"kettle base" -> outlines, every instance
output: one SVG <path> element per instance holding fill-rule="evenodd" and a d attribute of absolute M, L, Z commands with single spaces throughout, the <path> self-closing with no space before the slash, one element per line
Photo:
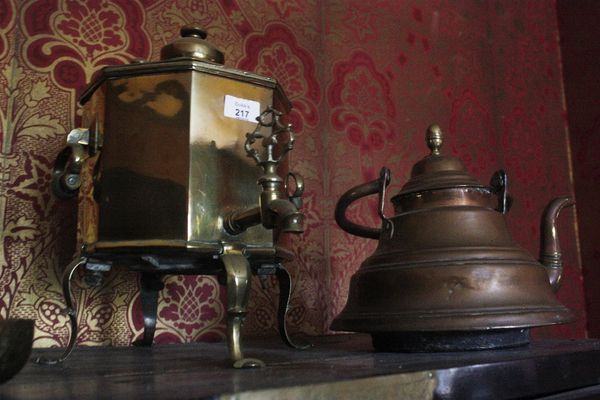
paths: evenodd
<path fill-rule="evenodd" d="M 529 328 L 518 328 L 514 329 L 505 329 L 470 331 L 432 331 L 398 332 L 387 332 L 371 333 L 373 346 L 377 351 L 394 352 L 433 352 L 487 350 L 523 346 L 530 343 Z"/>

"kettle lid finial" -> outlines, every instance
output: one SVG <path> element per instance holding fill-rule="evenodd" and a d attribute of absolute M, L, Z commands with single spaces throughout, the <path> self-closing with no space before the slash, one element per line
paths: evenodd
<path fill-rule="evenodd" d="M 410 179 L 402 188 L 396 197 L 418 192 L 441 189 L 464 187 L 484 187 L 476 178 L 469 174 L 461 160 L 457 157 L 449 155 L 443 155 L 440 150 L 443 143 L 443 134 L 441 128 L 436 124 L 428 126 L 425 138 L 427 145 L 431 151 L 431 154 L 426 156 L 415 164 L 412 169 Z"/>
<path fill-rule="evenodd" d="M 428 127 L 426 135 L 426 141 L 427 145 L 431 151 L 431 155 L 440 155 L 440 149 L 443 143 L 443 133 L 438 124 L 433 124 Z"/>

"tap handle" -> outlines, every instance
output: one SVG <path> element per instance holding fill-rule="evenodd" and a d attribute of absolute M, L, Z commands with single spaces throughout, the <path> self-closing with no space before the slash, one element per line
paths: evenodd
<path fill-rule="evenodd" d="M 254 159 L 259 166 L 274 164 L 279 164 L 288 152 L 293 149 L 295 139 L 291 124 L 284 124 L 279 120 L 283 114 L 270 106 L 257 117 L 258 122 L 254 131 L 246 134 L 245 149 L 248 156 Z M 263 160 L 257 150 L 252 147 L 258 139 L 262 139 L 262 146 L 267 149 L 266 156 Z M 276 158 L 275 153 L 275 149 L 281 140 L 280 135 L 285 139 L 287 135 L 287 142 L 282 142 L 281 152 Z M 271 128 L 271 134 L 267 138 L 261 131 L 263 127 Z"/>
<path fill-rule="evenodd" d="M 298 209 L 302 208 L 303 204 L 302 196 L 304 192 L 304 180 L 302 176 L 298 173 L 292 172 L 288 172 L 285 183 L 285 187 L 287 191 L 289 199 L 296 207 Z M 294 180 L 294 190 L 290 195 L 290 188 L 292 187 L 290 184 L 290 178 Z"/>

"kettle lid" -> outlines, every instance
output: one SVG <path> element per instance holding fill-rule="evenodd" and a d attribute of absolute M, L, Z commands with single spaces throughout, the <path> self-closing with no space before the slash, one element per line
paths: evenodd
<path fill-rule="evenodd" d="M 453 156 L 443 155 L 440 150 L 443 144 L 443 134 L 441 129 L 438 125 L 434 124 L 427 129 L 426 138 L 427 145 L 431 151 L 431 153 L 415 164 L 412 169 L 410 179 L 396 196 L 401 196 L 412 193 L 440 189 L 464 187 L 476 187 L 481 188 L 485 187 L 474 177 L 467 171 L 462 161 L 458 158 Z"/>
<path fill-rule="evenodd" d="M 206 32 L 202 29 L 194 25 L 187 25 L 182 27 L 180 31 L 181 37 L 161 49 L 160 60 L 166 60 L 176 58 L 191 58 L 196 60 L 210 62 L 218 64 L 224 64 L 224 54 L 209 42 L 204 40 L 207 36 Z"/>

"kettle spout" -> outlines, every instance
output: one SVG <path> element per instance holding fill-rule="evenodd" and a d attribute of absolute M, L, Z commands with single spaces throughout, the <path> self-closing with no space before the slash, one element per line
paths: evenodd
<path fill-rule="evenodd" d="M 546 207 L 543 214 L 541 222 L 540 251 L 540 261 L 546 269 L 552 289 L 555 293 L 559 289 L 561 282 L 563 267 L 556 225 L 556 221 L 560 212 L 563 208 L 572 206 L 576 203 L 569 197 L 565 196 L 552 200 Z"/>

